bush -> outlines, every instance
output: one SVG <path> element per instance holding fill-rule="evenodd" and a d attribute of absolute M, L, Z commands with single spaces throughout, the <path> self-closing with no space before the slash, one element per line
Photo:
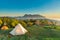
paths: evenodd
<path fill-rule="evenodd" d="M 20 24 L 25 27 L 28 25 L 23 21 L 20 21 Z"/>
<path fill-rule="evenodd" d="M 28 22 L 27 25 L 28 26 L 32 26 L 34 24 L 32 22 Z"/>

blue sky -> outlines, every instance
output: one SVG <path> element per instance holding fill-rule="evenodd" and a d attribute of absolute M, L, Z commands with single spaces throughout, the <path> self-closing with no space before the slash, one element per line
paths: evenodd
<path fill-rule="evenodd" d="M 51 15 L 50 16 L 52 15 L 53 17 L 52 13 L 53 14 L 57 15 L 55 14 L 59 15 L 60 13 L 60 0 L 0 0 L 0 15 L 12 15 L 12 17 L 15 13 L 15 15 L 24 14 L 29 14 L 27 13 L 32 14 L 42 14 L 47 16 Z"/>

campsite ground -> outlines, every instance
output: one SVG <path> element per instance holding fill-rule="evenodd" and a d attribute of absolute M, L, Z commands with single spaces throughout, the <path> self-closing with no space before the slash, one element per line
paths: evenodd
<path fill-rule="evenodd" d="M 60 29 L 58 25 L 55 29 L 50 28 L 49 26 L 47 27 L 48 26 L 40 27 L 35 25 L 33 26 L 25 28 L 28 30 L 28 33 L 27 33 L 23 35 L 17 36 L 13 36 L 8 33 L 14 28 L 10 28 L 9 30 L 0 30 L 0 40 L 60 40 Z"/>

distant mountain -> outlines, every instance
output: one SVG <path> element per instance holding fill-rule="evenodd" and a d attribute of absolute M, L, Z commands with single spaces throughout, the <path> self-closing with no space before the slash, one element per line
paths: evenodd
<path fill-rule="evenodd" d="M 46 19 L 44 16 L 36 14 L 32 15 L 30 14 L 26 14 L 23 16 L 15 17 L 18 19 Z"/>

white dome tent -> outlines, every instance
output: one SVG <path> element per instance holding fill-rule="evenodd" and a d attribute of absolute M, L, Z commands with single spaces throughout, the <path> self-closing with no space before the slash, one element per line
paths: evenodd
<path fill-rule="evenodd" d="M 14 29 L 9 33 L 12 35 L 22 35 L 26 33 L 27 32 L 28 32 L 21 24 L 17 24 L 19 25 L 16 25 Z"/>

